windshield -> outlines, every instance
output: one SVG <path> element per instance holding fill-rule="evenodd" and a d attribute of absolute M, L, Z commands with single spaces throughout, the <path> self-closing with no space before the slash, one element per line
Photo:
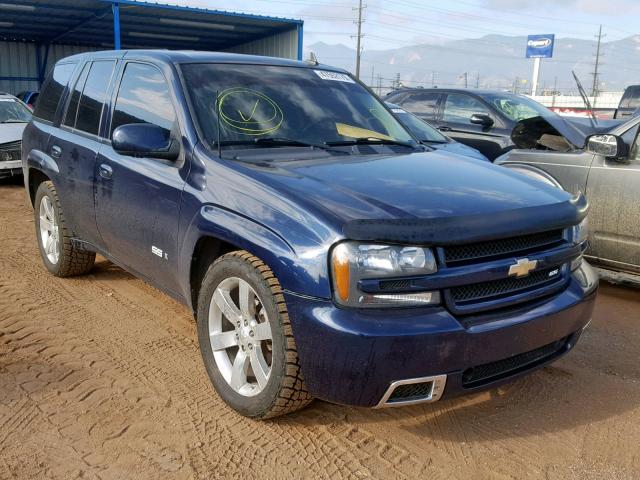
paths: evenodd
<path fill-rule="evenodd" d="M 21 103 L 12 98 L 0 98 L 0 123 L 28 123 L 31 119 L 31 111 Z"/>
<path fill-rule="evenodd" d="M 339 144 L 362 139 L 385 142 L 400 142 L 416 145 L 411 136 L 377 98 L 346 74 L 317 69 L 260 65 L 234 64 L 184 64 L 182 69 L 200 129 L 205 141 L 210 145 L 216 144 L 218 134 L 217 123 L 218 114 L 220 119 L 220 137 L 222 145 L 251 144 L 265 146 L 278 146 L 278 142 L 267 142 L 259 140 L 276 139 L 315 145 Z M 216 95 L 220 97 L 216 113 Z"/>
<path fill-rule="evenodd" d="M 413 114 L 401 108 L 393 107 L 392 111 L 404 126 L 408 128 L 418 140 L 424 142 L 447 143 L 448 141 L 447 137 L 446 137 L 433 127 Z"/>
<path fill-rule="evenodd" d="M 523 96 L 515 95 L 486 94 L 482 96 L 485 100 L 493 105 L 508 118 L 516 122 L 526 119 L 539 116 L 543 117 L 547 117 L 554 114 L 548 109 L 535 101 Z"/>

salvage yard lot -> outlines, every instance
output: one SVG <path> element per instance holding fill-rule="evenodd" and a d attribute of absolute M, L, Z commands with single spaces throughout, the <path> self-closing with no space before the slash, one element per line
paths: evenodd
<path fill-rule="evenodd" d="M 62 280 L 47 274 L 37 250 L 32 213 L 19 182 L 0 184 L 0 479 L 61 478 L 141 479 L 238 478 L 533 478 L 640 478 L 640 291 L 603 285 L 592 324 L 574 351 L 554 365 L 500 389 L 460 399 L 401 409 L 372 410 L 343 407 L 320 402 L 292 416 L 259 423 L 236 415 L 216 397 L 201 362 L 194 322 L 189 310 L 153 288 L 100 258 L 89 276 Z"/>

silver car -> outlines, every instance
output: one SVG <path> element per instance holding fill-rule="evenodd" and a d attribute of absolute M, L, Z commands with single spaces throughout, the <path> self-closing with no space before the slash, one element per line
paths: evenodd
<path fill-rule="evenodd" d="M 14 96 L 0 92 L 0 179 L 14 175 L 22 175 L 21 148 L 21 142 L 23 130 L 31 119 L 32 114 L 30 109 L 24 103 Z"/>
<path fill-rule="evenodd" d="M 495 163 L 537 178 L 573 193 L 584 192 L 590 203 L 589 223 L 590 227 L 588 257 L 595 263 L 607 268 L 640 275 L 640 140 L 638 136 L 640 117 L 635 117 L 625 123 L 607 122 L 590 123 L 588 119 L 562 119 L 549 126 L 535 119 L 517 126 L 512 137 L 517 146 L 525 148 L 514 149 L 496 159 Z"/>

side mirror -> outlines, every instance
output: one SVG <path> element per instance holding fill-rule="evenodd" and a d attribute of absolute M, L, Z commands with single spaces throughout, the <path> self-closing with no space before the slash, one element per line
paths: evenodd
<path fill-rule="evenodd" d="M 474 113 L 470 118 L 470 123 L 474 124 L 478 124 L 486 127 L 490 126 L 494 124 L 494 122 L 490 115 L 481 113 Z"/>
<path fill-rule="evenodd" d="M 609 134 L 598 134 L 587 137 L 586 142 L 586 151 L 589 153 L 600 155 L 616 161 L 626 161 L 628 154 L 628 150 L 627 146 L 621 137 Z"/>
<path fill-rule="evenodd" d="M 177 160 L 179 155 L 179 144 L 172 136 L 170 132 L 156 125 L 147 123 L 121 125 L 114 130 L 112 137 L 112 147 L 118 153 L 129 156 L 158 158 L 173 161 Z"/>

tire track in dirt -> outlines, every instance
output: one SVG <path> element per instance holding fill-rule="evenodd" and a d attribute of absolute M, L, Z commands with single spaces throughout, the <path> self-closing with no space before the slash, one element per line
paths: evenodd
<path fill-rule="evenodd" d="M 0 254 L 0 467 L 0 478 L 248 478 L 587 478 L 598 473 L 615 479 L 640 477 L 640 458 L 627 447 L 640 438 L 640 386 L 632 363 L 625 370 L 630 377 L 624 381 L 593 362 L 582 346 L 603 349 L 595 337 L 587 337 L 574 354 L 557 365 L 499 390 L 431 405 L 378 411 L 336 406 L 319 402 L 291 416 L 262 423 L 239 417 L 218 399 L 208 381 L 198 353 L 194 322 L 188 310 L 139 280 L 103 261 L 86 277 L 62 280 L 50 276 L 42 266 L 35 245 L 32 214 L 22 203 L 22 190 L 0 186 L 0 218 L 0 239 L 6 243 Z M 602 390 L 619 392 L 618 404 L 604 400 Z M 626 356 L 638 357 L 639 347 L 624 346 Z M 6 425 L 12 433 L 2 437 Z"/>

